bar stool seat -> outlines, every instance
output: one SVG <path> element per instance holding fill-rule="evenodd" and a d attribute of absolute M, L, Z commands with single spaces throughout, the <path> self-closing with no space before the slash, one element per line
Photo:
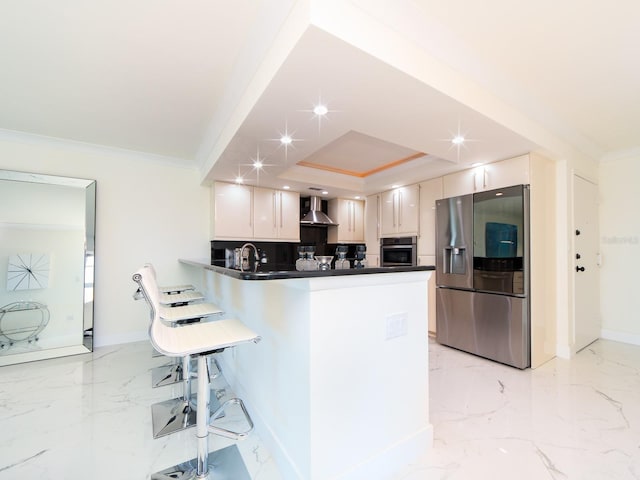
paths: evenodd
<path fill-rule="evenodd" d="M 203 301 L 205 297 L 202 293 L 194 291 L 187 291 L 189 292 L 173 293 L 160 293 L 159 300 L 159 304 L 167 306 L 174 306 L 187 303 L 199 301 Z"/>
<path fill-rule="evenodd" d="M 195 459 L 175 466 L 152 475 L 152 480 L 171 478 L 184 480 L 208 478 L 209 471 L 214 479 L 251 480 L 236 446 L 232 445 L 213 453 L 210 458 L 208 448 L 208 431 L 230 438 L 239 439 L 249 434 L 253 429 L 253 424 L 241 399 L 235 398 L 226 401 L 213 415 L 214 420 L 220 417 L 230 405 L 239 405 L 249 426 L 247 430 L 238 432 L 209 425 L 211 416 L 209 406 L 210 391 L 207 368 L 207 356 L 219 353 L 228 348 L 251 342 L 257 343 L 260 339 L 258 335 L 238 320 L 232 319 L 195 323 L 180 327 L 165 323 L 160 316 L 159 294 L 153 273 L 148 267 L 142 267 L 133 275 L 133 279 L 139 286 L 150 307 L 151 312 L 150 339 L 155 348 L 162 353 L 169 356 L 184 357 L 197 354 L 198 364 L 197 420 L 196 432 L 197 442 L 197 455 Z"/>
<path fill-rule="evenodd" d="M 179 285 L 159 286 L 158 289 L 160 293 L 169 294 L 178 294 L 184 292 L 196 290 L 194 286 L 190 284 L 182 284 L 184 285 Z"/>
<path fill-rule="evenodd" d="M 160 318 L 165 321 L 173 323 L 174 322 L 195 321 L 209 316 L 223 313 L 223 310 L 216 305 L 211 303 L 190 303 L 190 304 L 172 307 L 165 305 L 158 304 L 158 313 Z"/>

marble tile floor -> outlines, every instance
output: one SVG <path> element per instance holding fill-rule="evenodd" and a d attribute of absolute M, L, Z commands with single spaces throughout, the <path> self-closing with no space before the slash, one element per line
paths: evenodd
<path fill-rule="evenodd" d="M 378 480 L 475 479 L 549 479 L 553 480 L 640 479 L 640 347 L 601 340 L 586 348 L 570 361 L 555 359 L 537 369 L 520 371 L 430 342 L 430 414 L 435 433 L 434 447 L 392 479 Z M 92 354 L 0 367 L 0 480 L 19 479 L 64 480 L 145 479 L 152 473 L 195 456 L 195 433 L 193 429 L 156 440 L 152 439 L 149 404 L 179 395 L 178 387 L 150 388 L 150 369 L 165 362 L 162 357 L 151 358 L 148 342 L 99 348 Z M 253 480 L 284 480 L 257 434 L 237 443 Z M 210 449 L 222 448 L 230 441 L 211 435 Z"/>
<path fill-rule="evenodd" d="M 151 346 L 147 341 L 97 349 L 95 353 L 4 367 L 0 368 L 0 479 L 79 480 L 148 479 L 151 474 L 193 458 L 196 454 L 195 427 L 157 439 L 152 438 L 150 404 L 180 396 L 181 390 L 177 385 L 151 389 L 151 368 L 167 363 L 167 358 L 151 356 Z M 278 470 L 257 435 L 253 434 L 237 444 L 253 480 L 282 480 Z M 233 441 L 214 435 L 209 435 L 209 449 L 214 450 L 229 445 Z M 221 377 L 215 381 L 214 388 L 229 387 Z M 232 392 L 227 389 L 222 401 L 230 397 Z"/>
<path fill-rule="evenodd" d="M 554 359 L 534 370 L 520 370 L 498 364 L 433 343 L 430 347 L 430 419 L 434 427 L 434 447 L 417 463 L 408 467 L 396 480 L 448 479 L 536 480 L 540 479 L 561 480 L 568 479 L 583 480 L 640 479 L 640 347 L 599 339 L 570 360 Z"/>

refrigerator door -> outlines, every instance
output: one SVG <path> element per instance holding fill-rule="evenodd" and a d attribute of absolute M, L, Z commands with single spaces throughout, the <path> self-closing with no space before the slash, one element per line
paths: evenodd
<path fill-rule="evenodd" d="M 473 236 L 474 252 L 473 263 L 474 277 L 473 286 L 475 290 L 523 296 L 527 295 L 528 287 L 529 205 L 529 186 L 518 185 L 474 194 L 473 217 Z"/>
<path fill-rule="evenodd" d="M 444 286 L 468 289 L 473 288 L 473 194 L 457 197 L 453 197 L 436 201 L 436 282 L 438 286 Z"/>
<path fill-rule="evenodd" d="M 439 343 L 522 369 L 530 366 L 530 333 L 528 310 L 528 300 L 525 298 L 444 288 L 438 288 L 436 301 L 437 339 Z"/>

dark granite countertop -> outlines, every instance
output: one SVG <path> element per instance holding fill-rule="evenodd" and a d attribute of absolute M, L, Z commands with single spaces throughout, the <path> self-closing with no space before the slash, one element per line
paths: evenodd
<path fill-rule="evenodd" d="M 199 261 L 184 259 L 179 259 L 181 263 L 202 267 L 233 278 L 244 280 L 265 280 L 288 279 L 313 278 L 322 277 L 388 273 L 393 273 L 423 271 L 430 271 L 435 270 L 435 266 L 431 265 L 423 266 L 391 267 L 371 267 L 355 269 L 334 269 L 323 271 L 295 271 L 297 270 L 265 271 L 250 272 L 237 270 L 209 264 Z"/>

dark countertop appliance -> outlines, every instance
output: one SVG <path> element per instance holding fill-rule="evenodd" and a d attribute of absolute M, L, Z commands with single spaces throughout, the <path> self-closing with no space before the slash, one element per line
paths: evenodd
<path fill-rule="evenodd" d="M 381 238 L 380 257 L 380 264 L 382 267 L 403 266 L 417 266 L 417 237 L 413 236 L 408 237 L 401 237 Z"/>

